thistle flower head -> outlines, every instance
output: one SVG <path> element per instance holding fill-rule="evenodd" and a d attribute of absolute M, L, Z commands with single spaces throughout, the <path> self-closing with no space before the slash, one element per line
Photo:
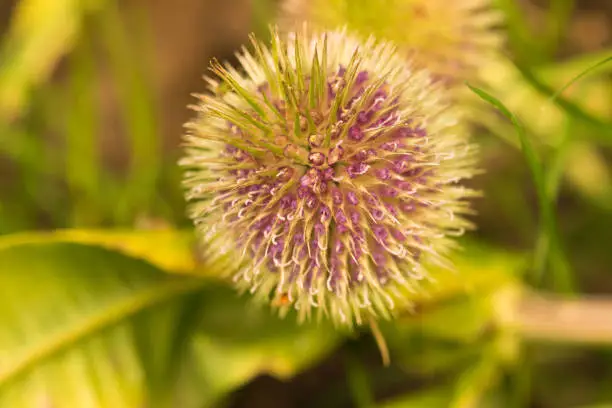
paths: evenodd
<path fill-rule="evenodd" d="M 245 73 L 213 63 L 212 70 L 219 79 L 208 79 L 213 94 L 200 96 L 199 116 L 188 125 L 186 156 L 182 161 L 191 215 L 202 234 L 221 236 L 222 242 L 211 251 L 234 251 L 247 261 L 233 278 L 238 286 L 270 300 L 284 312 L 294 307 L 304 319 L 316 310 L 339 324 L 352 325 L 372 316 L 389 316 L 405 299 L 405 290 L 415 290 L 427 275 L 424 265 L 434 263 L 447 264 L 444 254 L 453 242 L 451 238 L 471 225 L 461 216 L 470 210 L 464 199 L 473 193 L 457 183 L 473 174 L 473 147 L 457 131 L 458 113 L 447 105 L 441 89 L 433 83 L 426 72 L 410 69 L 391 44 L 371 38 L 364 42 L 341 30 L 321 34 L 305 28 L 282 39 L 274 32 L 270 49 L 253 38 L 253 54 L 245 50 L 237 56 Z"/>
<path fill-rule="evenodd" d="M 498 51 L 503 42 L 503 35 L 497 27 L 502 20 L 502 13 L 492 7 L 491 0 L 293 0 L 283 0 L 281 17 L 283 26 L 290 30 L 303 21 L 308 21 L 322 28 L 333 28 L 346 25 L 350 29 L 358 32 L 371 34 L 394 42 L 403 49 L 408 50 L 419 65 L 425 67 L 450 85 L 476 79 L 478 69 Z"/>

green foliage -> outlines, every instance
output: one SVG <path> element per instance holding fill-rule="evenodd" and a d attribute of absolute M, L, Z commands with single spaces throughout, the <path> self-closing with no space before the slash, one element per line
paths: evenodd
<path fill-rule="evenodd" d="M 48 403 L 56 407 L 94 406 L 123 407 L 148 406 L 175 406 L 175 399 L 184 407 L 202 407 L 262 372 L 286 378 L 327 353 L 339 340 L 332 330 L 322 334 L 315 326 L 296 326 L 290 319 L 282 320 L 270 315 L 268 310 L 248 306 L 248 300 L 221 284 L 198 278 L 167 274 L 146 262 L 101 248 L 72 243 L 49 242 L 4 245 L 0 251 L 0 311 L 3 323 L 0 352 L 0 407 L 27 407 Z M 213 275 L 218 267 L 212 262 L 205 266 Z"/>
<path fill-rule="evenodd" d="M 572 290 L 571 274 L 568 263 L 564 255 L 558 235 L 554 210 L 555 206 L 554 199 L 550 195 L 547 188 L 544 170 L 533 143 L 526 133 L 525 129 L 516 116 L 507 109 L 499 100 L 482 90 L 468 84 L 468 87 L 480 97 L 494 106 L 506 117 L 511 121 L 518 135 L 524 156 L 530 169 L 538 196 L 541 227 L 538 244 L 534 254 L 534 272 L 538 280 L 542 279 L 545 268 L 549 262 L 553 262 L 556 268 L 560 289 L 567 292 Z M 549 260 L 550 256 L 555 261 Z"/>
<path fill-rule="evenodd" d="M 149 7 L 102 0 L 17 0 L 0 43 L 0 235 L 0 408 L 61 407 L 202 407 L 227 405 L 233 394 L 261 375 L 277 378 L 281 389 L 297 393 L 301 406 L 458 407 L 610 407 L 610 352 L 525 344 L 513 319 L 520 319 L 517 302 L 529 293 L 528 285 L 573 294 L 609 291 L 610 239 L 612 212 L 612 112 L 611 49 L 575 51 L 574 22 L 585 13 L 580 1 L 554 0 L 533 13 L 534 6 L 510 0 L 495 0 L 510 38 L 504 52 L 512 58 L 478 59 L 479 77 L 469 79 L 475 94 L 461 100 L 478 129 L 485 174 L 473 182 L 485 190 L 476 220 L 479 229 L 452 258 L 456 271 L 433 270 L 433 282 L 423 282 L 423 291 L 408 294 L 415 308 L 380 326 L 391 354 L 392 367 L 381 369 L 369 330 L 347 334 L 315 322 L 298 327 L 292 314 L 281 320 L 219 279 L 231 263 L 226 256 L 201 258 L 201 248 L 184 218 L 175 149 L 167 149 L 160 131 L 165 107 L 152 70 L 155 26 Z M 323 17 L 422 49 L 450 49 L 433 41 L 428 30 L 452 27 L 439 15 L 441 23 L 421 27 L 423 8 L 398 13 L 398 1 L 317 3 Z M 258 0 L 253 4 L 252 27 L 260 35 L 274 18 L 282 17 L 274 0 Z M 213 18 L 186 30 L 190 36 L 206 35 L 208 24 L 231 25 L 217 9 L 208 9 Z M 203 74 L 206 56 L 186 46 L 187 54 L 169 54 L 187 64 L 200 63 Z M 228 39 L 209 40 L 215 54 L 231 55 Z M 119 125 L 108 122 L 107 102 L 118 112 Z M 459 35 L 445 35 L 453 51 Z M 530 218 L 531 206 L 537 207 L 538 225 Z"/>
<path fill-rule="evenodd" d="M 49 232 L 27 232 L 8 235 L 0 239 L 0 250 L 18 245 L 35 244 L 75 243 L 102 247 L 122 253 L 136 258 L 143 259 L 159 268 L 175 273 L 193 273 L 197 266 L 196 243 L 191 231 L 186 232 L 169 229 L 147 231 L 110 229 L 98 230 L 87 230 L 83 229 L 73 230 L 68 229 Z M 210 272 L 205 270 L 204 273 Z"/>
<path fill-rule="evenodd" d="M 107 251 L 70 244 L 52 244 L 48 245 L 21 245 L 3 249 L 0 256 L 2 299 L 0 308 L 4 327 L 1 348 L 3 365 L 0 377 L 0 406 L 32 406 L 43 403 L 66 407 L 99 404 L 110 406 L 136 406 L 144 404 L 146 394 L 144 363 L 138 355 L 135 317 L 144 311 L 161 314 L 159 321 L 139 328 L 147 335 L 157 340 L 151 343 L 153 355 L 169 351 L 172 329 L 164 326 L 164 311 L 158 310 L 166 305 L 172 309 L 174 300 L 201 287 L 201 282 L 174 278 L 160 273 L 149 265 Z"/>
<path fill-rule="evenodd" d="M 82 15 L 99 7 L 96 1 L 88 1 L 78 2 L 74 0 L 61 0 L 50 2 L 43 0 L 27 0 L 18 2 L 7 39 L 4 43 L 0 52 L 2 64 L 0 68 L 0 123 L 19 115 L 26 104 L 28 95 L 34 87 L 46 79 L 59 59 L 70 50 L 80 29 Z"/>

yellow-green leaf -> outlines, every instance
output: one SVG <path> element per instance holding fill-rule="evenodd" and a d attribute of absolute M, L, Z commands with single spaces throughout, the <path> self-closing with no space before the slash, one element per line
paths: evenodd
<path fill-rule="evenodd" d="M 196 240 L 191 232 L 171 229 L 149 230 L 120 230 L 116 229 L 102 230 L 67 229 L 48 232 L 29 232 L 14 234 L 8 236 L 0 237 L 0 250 L 18 245 L 29 244 L 64 243 L 77 243 L 100 246 L 121 252 L 132 257 L 143 259 L 152 264 L 168 272 L 193 273 L 196 267 Z"/>
<path fill-rule="evenodd" d="M 79 407 L 107 406 L 120 408 L 142 406 L 147 395 L 145 365 L 139 356 L 132 318 L 139 314 L 175 300 L 185 294 L 195 292 L 203 285 L 203 281 L 164 274 L 149 264 L 100 248 L 58 243 L 41 245 L 29 244 L 0 249 L 0 317 L 2 324 L 0 331 L 0 407 L 30 407 L 34 406 Z M 148 328 L 152 336 L 163 338 L 162 328 L 154 325 Z"/>
<path fill-rule="evenodd" d="M 211 403 L 252 378 L 263 373 L 281 377 L 290 376 L 328 353 L 341 337 L 333 331 L 316 325 L 297 325 L 294 319 L 281 320 L 265 308 L 255 308 L 247 297 L 239 297 L 234 290 L 218 281 L 167 273 L 144 261 L 99 246 L 44 240 L 19 242 L 5 238 L 0 253 L 0 407 L 28 408 L 33 406 L 130 408 L 149 405 L 151 400 L 168 402 L 181 401 L 168 406 L 197 407 Z M 227 266 L 226 259 L 220 257 L 209 259 L 199 266 L 216 275 Z"/>

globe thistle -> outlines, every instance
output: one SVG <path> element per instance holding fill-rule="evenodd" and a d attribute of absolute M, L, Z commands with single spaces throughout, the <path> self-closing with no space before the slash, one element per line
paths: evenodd
<path fill-rule="evenodd" d="M 502 33 L 498 28 L 503 19 L 502 13 L 492 7 L 491 0 L 458 0 L 454 1 L 442 0 L 282 0 L 281 26 L 289 30 L 300 25 L 302 21 L 308 21 L 326 29 L 345 26 L 357 32 L 371 34 L 394 42 L 406 52 L 421 66 L 425 67 L 449 85 L 462 84 L 465 80 L 474 81 L 478 76 L 478 69 L 497 53 L 504 40 Z"/>
<path fill-rule="evenodd" d="M 407 303 L 407 290 L 418 290 L 420 281 L 429 277 L 425 266 L 431 264 L 450 265 L 445 256 L 455 237 L 472 225 L 462 217 L 470 210 L 465 198 L 476 194 L 457 183 L 473 175 L 474 148 L 463 135 L 457 133 L 458 112 L 445 102 L 444 89 L 433 83 L 427 72 L 409 68 L 390 43 L 372 38 L 362 41 L 343 30 L 319 33 L 305 28 L 298 33 L 290 33 L 282 38 L 274 31 L 270 48 L 252 38 L 253 53 L 245 49 L 237 56 L 244 72 L 213 62 L 211 69 L 217 79 L 207 78 L 212 94 L 199 96 L 198 117 L 187 125 L 185 167 L 186 198 L 191 202 L 189 213 L 212 253 L 229 253 L 229 261 L 241 264 L 233 279 L 238 287 L 272 302 L 283 314 L 294 307 L 302 318 L 309 318 L 316 309 L 319 316 L 329 316 L 336 324 L 349 326 L 377 316 L 387 317 Z"/>

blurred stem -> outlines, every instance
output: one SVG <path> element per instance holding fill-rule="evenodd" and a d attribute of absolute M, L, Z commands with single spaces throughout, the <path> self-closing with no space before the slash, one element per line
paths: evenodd
<path fill-rule="evenodd" d="M 537 49 L 538 42 L 533 40 L 535 36 L 527 23 L 525 17 L 526 13 L 522 9 L 518 1 L 512 0 L 497 0 L 496 5 L 504 12 L 507 23 L 508 31 L 508 35 L 512 46 L 512 50 L 518 59 L 527 63 L 532 64 L 535 60 L 541 56 Z"/>
<path fill-rule="evenodd" d="M 547 17 L 547 40 L 545 46 L 546 50 L 545 51 L 547 56 L 552 57 L 556 52 L 564 34 L 567 30 L 567 26 L 574 10 L 575 0 L 550 0 L 550 8 Z"/>
<path fill-rule="evenodd" d="M 560 141 L 556 148 L 554 153 L 550 160 L 550 162 L 546 176 L 546 187 L 550 198 L 556 200 L 558 196 L 562 177 L 565 166 L 565 163 L 572 145 L 571 140 L 571 136 L 575 129 L 574 120 L 569 116 L 565 121 L 564 130 Z"/>
<path fill-rule="evenodd" d="M 574 277 L 569 262 L 566 257 L 560 237 L 558 233 L 552 238 L 546 232 L 546 230 L 542 230 L 539 235 L 535 251 L 535 256 L 536 270 L 543 271 L 546 265 L 544 263 L 548 259 L 551 272 L 553 279 L 552 286 L 556 291 L 568 294 L 576 292 L 576 286 Z M 569 149 L 572 144 L 572 134 L 574 129 L 572 117 L 568 117 L 561 140 L 555 150 L 545 174 L 545 186 L 548 198 L 553 203 L 557 202 L 561 178 Z M 551 254 L 547 258 L 545 254 Z M 559 229 L 555 225 L 555 230 Z"/>
<path fill-rule="evenodd" d="M 367 371 L 363 364 L 355 353 L 349 352 L 346 357 L 346 368 L 348 385 L 355 407 L 360 408 L 371 408 L 375 407 L 374 400 L 371 389 Z"/>
<path fill-rule="evenodd" d="M 533 378 L 533 359 L 531 351 L 529 347 L 523 347 L 523 349 L 519 356 L 514 370 L 512 370 L 509 374 L 511 382 L 512 391 L 509 397 L 509 406 L 515 408 L 523 408 L 529 406 L 529 402 L 531 394 L 531 389 Z"/>
<path fill-rule="evenodd" d="M 519 300 L 515 317 L 510 323 L 525 339 L 561 343 L 612 345 L 612 298 L 590 298 L 572 299 L 536 294 L 528 294 Z"/>
<path fill-rule="evenodd" d="M 79 42 L 71 56 L 71 75 L 66 97 L 71 108 L 65 120 L 66 150 L 65 175 L 74 205 L 71 225 L 76 226 L 96 224 L 96 220 L 99 186 L 99 161 L 97 155 L 97 135 L 98 121 L 92 85 L 95 77 L 94 57 L 91 47 L 89 33 L 84 29 Z"/>

